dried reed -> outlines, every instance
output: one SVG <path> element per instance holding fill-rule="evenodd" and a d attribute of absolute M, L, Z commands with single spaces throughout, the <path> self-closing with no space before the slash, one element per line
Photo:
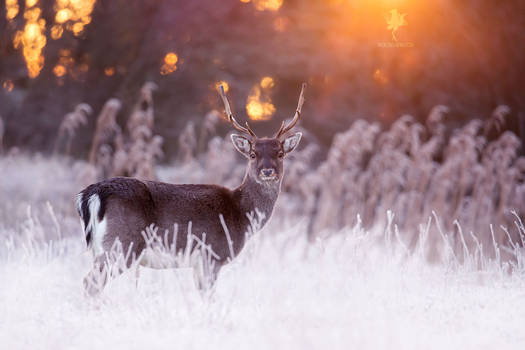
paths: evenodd
<path fill-rule="evenodd" d="M 92 113 L 92 109 L 89 105 L 85 103 L 81 103 L 75 107 L 74 111 L 70 113 L 66 114 L 62 122 L 59 127 L 58 136 L 54 148 L 54 153 L 57 154 L 61 147 L 61 146 L 65 141 L 64 149 L 64 153 L 69 156 L 71 152 L 72 142 L 76 134 L 77 129 L 82 125 L 87 125 L 87 117 Z"/>

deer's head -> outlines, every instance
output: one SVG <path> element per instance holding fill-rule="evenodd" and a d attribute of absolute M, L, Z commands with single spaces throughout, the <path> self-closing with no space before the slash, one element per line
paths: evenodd
<path fill-rule="evenodd" d="M 220 94 L 224 103 L 226 112 L 228 119 L 235 129 L 241 132 L 241 135 L 236 134 L 230 135 L 235 148 L 249 160 L 248 169 L 248 175 L 258 183 L 271 185 L 280 181 L 283 175 L 283 159 L 298 146 L 302 134 L 299 132 L 289 135 L 287 134 L 295 125 L 299 119 L 304 101 L 304 92 L 306 85 L 303 83 L 296 112 L 292 121 L 287 125 L 283 122 L 279 130 L 275 136 L 270 138 L 268 137 L 258 138 L 246 122 L 246 127 L 241 126 L 234 118 L 228 101 L 225 94 L 222 86 L 220 86 Z"/>

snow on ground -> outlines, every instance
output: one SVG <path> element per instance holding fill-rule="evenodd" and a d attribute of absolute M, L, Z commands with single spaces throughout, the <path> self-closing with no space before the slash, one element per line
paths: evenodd
<path fill-rule="evenodd" d="M 54 224 L 17 216 L 0 226 L 0 349 L 205 349 L 444 349 L 525 349 L 525 271 L 522 260 L 515 266 L 485 260 L 482 269 L 448 263 L 427 264 L 417 251 L 408 255 L 397 245 L 385 243 L 382 228 L 367 232 L 358 227 L 335 233 L 328 238 L 311 243 L 306 242 L 303 223 L 296 223 L 283 229 L 271 225 L 254 237 L 236 260 L 221 271 L 214 295 L 205 298 L 195 290 L 190 270 L 143 270 L 137 286 L 133 274 L 128 273 L 111 282 L 101 296 L 94 298 L 84 297 L 81 280 L 91 265 L 91 256 L 86 252 L 80 227 L 73 228 L 69 215 L 58 210 L 59 231 Z M 25 194 L 36 190 L 33 183 L 27 190 L 20 188 L 20 203 L 32 202 Z M 15 187 L 3 183 L 2 201 L 15 201 L 14 196 L 3 196 Z M 23 204 L 0 204 L 1 217 L 8 218 L 7 208 L 17 208 Z M 56 203 L 50 198 L 51 206 L 66 207 L 64 202 Z M 67 176 L 58 171 L 54 176 Z"/>
<path fill-rule="evenodd" d="M 214 295 L 204 299 L 195 289 L 188 270 L 143 270 L 137 287 L 131 273 L 113 281 L 99 298 L 88 298 L 83 295 L 80 281 L 90 266 L 90 256 L 85 253 L 81 238 L 72 238 L 38 246 L 30 245 L 20 248 L 11 248 L 0 264 L 0 344 L 3 349 L 89 349 L 116 348 L 136 349 L 153 348 L 269 348 L 304 349 L 347 348 L 370 349 L 384 348 L 399 349 L 523 349 L 525 342 L 525 280 L 523 273 L 506 274 L 494 267 L 481 272 L 452 270 L 444 266 L 429 266 L 414 256 L 407 259 L 373 246 L 374 239 L 358 230 L 347 230 L 330 239 L 307 246 L 298 227 L 282 231 L 271 237 L 265 237 L 263 232 L 253 240 L 239 259 L 221 272 Z"/>

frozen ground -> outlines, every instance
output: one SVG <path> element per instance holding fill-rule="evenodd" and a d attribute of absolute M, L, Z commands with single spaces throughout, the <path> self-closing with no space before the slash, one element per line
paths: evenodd
<path fill-rule="evenodd" d="M 5 162 L 0 163 L 5 176 L 0 183 L 0 239 L 0 349 L 7 349 L 205 349 L 511 349 L 525 349 L 525 271 L 522 251 L 516 250 L 517 260 L 501 264 L 493 260 L 471 256 L 476 263 L 459 264 L 450 258 L 429 266 L 418 250 L 407 255 L 400 245 L 385 239 L 383 228 L 366 232 L 360 228 L 346 229 L 314 243 L 306 243 L 303 222 L 293 223 L 285 229 L 270 225 L 255 237 L 236 260 L 221 272 L 214 295 L 205 299 L 195 290 L 189 270 L 143 270 L 138 285 L 130 273 L 112 282 L 99 298 L 87 298 L 82 293 L 81 280 L 90 267 L 91 257 L 85 251 L 83 239 L 72 210 L 68 211 L 68 191 L 74 192 L 78 185 L 72 175 L 59 164 L 46 162 L 38 164 L 39 180 L 31 182 L 23 178 L 35 173 L 34 162 L 26 161 L 13 167 Z M 45 202 L 47 197 L 53 207 L 58 222 L 54 223 Z M 14 169 L 24 170 L 17 177 Z M 27 210 L 27 204 L 32 204 L 31 214 Z"/>

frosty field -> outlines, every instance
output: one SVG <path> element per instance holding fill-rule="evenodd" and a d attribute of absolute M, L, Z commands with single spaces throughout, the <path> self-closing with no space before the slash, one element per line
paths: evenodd
<path fill-rule="evenodd" d="M 450 0 L 428 1 L 394 0 L 141 0 L 6 0 L 0 9 L 0 350 L 154 350 L 158 349 L 255 350 L 429 350 L 525 350 L 525 96 L 522 78 L 525 59 L 525 0 Z"/>
<path fill-rule="evenodd" d="M 255 236 L 235 261 L 222 270 L 213 295 L 204 297 L 195 289 L 190 270 L 142 270 L 137 285 L 133 274 L 129 272 L 111 283 L 101 296 L 94 298 L 84 296 L 81 280 L 91 265 L 91 257 L 86 251 L 83 235 L 73 208 L 73 197 L 79 184 L 71 168 L 55 160 L 23 157 L 0 162 L 4 176 L 0 185 L 1 202 L 0 207 L 0 348 L 5 349 L 96 349 L 193 348 L 364 349 L 523 349 L 525 342 L 525 272 L 522 249 L 513 250 L 514 258 L 507 261 L 479 257 L 472 251 L 465 261 L 444 255 L 441 261 L 430 264 L 423 257 L 424 245 L 407 253 L 392 227 L 378 227 L 368 230 L 356 227 L 321 236 L 314 242 L 307 242 L 304 220 L 281 220 L 277 215 L 265 229 Z M 29 181 L 37 170 L 39 177 Z"/>

